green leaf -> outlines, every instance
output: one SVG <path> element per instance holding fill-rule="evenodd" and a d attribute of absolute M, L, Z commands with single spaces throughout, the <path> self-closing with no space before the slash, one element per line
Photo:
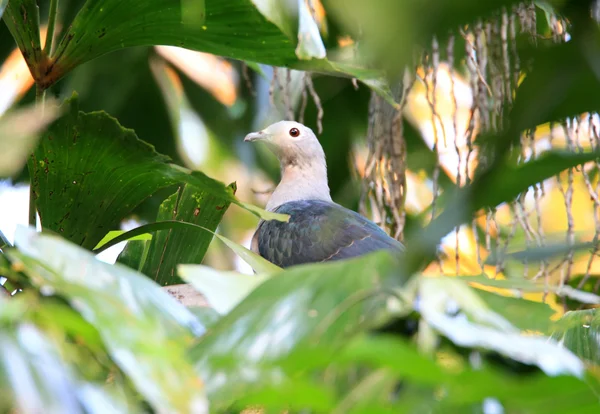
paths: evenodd
<path fill-rule="evenodd" d="M 182 279 L 189 283 L 197 290 L 203 294 L 214 309 L 221 314 L 226 314 L 247 296 L 251 292 L 268 278 L 268 276 L 262 275 L 248 275 L 230 271 L 219 271 L 207 266 L 199 265 L 179 265 L 178 272 Z"/>
<path fill-rule="evenodd" d="M 150 242 L 147 240 L 142 241 L 138 240 L 133 240 L 137 237 L 145 237 L 152 236 L 149 234 L 142 234 L 144 235 L 137 236 L 128 241 L 124 248 L 117 258 L 117 262 L 129 267 L 140 272 L 142 269 L 147 258 Z"/>
<path fill-rule="evenodd" d="M 93 249 L 99 249 L 112 240 L 126 232 L 123 230 L 116 230 L 114 231 L 109 231 L 102 239 Z M 127 239 L 130 241 L 148 241 L 152 239 L 152 235 L 148 234 L 143 234 Z"/>
<path fill-rule="evenodd" d="M 571 406 L 575 397 L 584 406 L 597 406 L 597 397 L 585 382 L 573 377 L 563 376 L 553 377 L 537 374 L 520 377 L 495 370 L 485 366 L 473 370 L 468 364 L 457 369 L 449 369 L 438 362 L 425 357 L 408 344 L 394 337 L 380 335 L 367 337 L 358 337 L 351 341 L 345 349 L 335 355 L 330 361 L 335 364 L 340 363 L 344 365 L 363 364 L 375 369 L 388 369 L 407 382 L 411 391 L 410 384 L 444 388 L 444 395 L 440 396 L 436 391 L 436 399 L 444 408 L 458 407 L 464 404 L 480 403 L 487 398 L 496 398 L 508 409 L 527 408 L 534 412 L 546 412 L 545 408 L 555 407 L 558 412 Z M 400 401 L 415 396 L 402 394 L 402 388 L 398 397 Z M 304 358 L 310 358 L 311 354 L 305 354 Z M 442 408 L 440 412 L 448 412 Z"/>
<path fill-rule="evenodd" d="M 569 42 L 557 44 L 550 42 L 525 53 L 523 59 L 533 58 L 532 68 L 518 88 L 511 116 L 515 130 L 525 130 L 548 122 L 559 121 L 567 117 L 580 115 L 587 112 L 594 112 L 600 110 L 600 100 L 597 96 L 600 92 L 600 73 L 596 59 L 600 50 L 600 38 L 596 23 L 592 21 L 589 11 L 585 21 L 578 20 L 576 33 L 569 32 L 573 36 Z"/>
<path fill-rule="evenodd" d="M 574 353 L 583 360 L 591 364 L 600 365 L 600 314 L 597 309 L 589 309 L 587 310 L 567 312 L 556 324 L 555 329 L 552 334 L 552 338 Z"/>
<path fill-rule="evenodd" d="M 236 407 L 264 407 L 267 412 L 293 412 L 303 412 L 309 409 L 313 412 L 330 412 L 333 407 L 334 395 L 328 388 L 316 384 L 308 378 L 283 379 L 275 386 L 266 385 L 244 396 L 237 402 Z"/>
<path fill-rule="evenodd" d="M 386 305 L 389 292 L 384 289 L 392 280 L 395 258 L 387 252 L 378 252 L 360 258 L 323 264 L 302 265 L 287 269 L 281 275 L 268 279 L 251 292 L 248 296 L 217 323 L 190 352 L 190 356 L 207 381 L 207 389 L 213 401 L 219 401 L 225 405 L 234 401 L 247 389 L 261 386 L 255 375 L 259 375 L 261 363 L 285 357 L 295 350 L 312 348 L 319 343 L 326 343 L 335 348 L 342 345 L 352 336 L 379 323 L 387 316 Z M 273 385 L 270 378 L 262 378 Z"/>
<path fill-rule="evenodd" d="M 35 0 L 11 0 L 8 4 L 4 13 L 3 19 L 22 53 L 25 60 L 34 79 L 40 79 L 46 68 L 47 62 L 47 58 L 43 53 L 40 40 L 39 13 L 39 9 Z"/>
<path fill-rule="evenodd" d="M 182 183 L 188 183 L 224 201 L 233 202 L 266 219 L 288 219 L 286 215 L 274 215 L 259 208 L 241 203 L 233 194 L 233 189 L 197 171 L 193 172 L 167 163 L 168 158 L 155 152 L 153 147 L 138 139 L 133 131 L 124 128 L 113 118 L 103 112 L 84 113 L 78 111 L 78 103 L 75 97 L 63 104 L 70 110 L 46 131 L 28 164 L 33 177 L 33 192 L 37 209 L 44 229 L 49 229 L 90 250 L 99 243 L 109 230 L 117 227 L 119 222 L 141 202 L 159 189 Z"/>
<path fill-rule="evenodd" d="M 512 324 L 516 327 L 522 330 L 532 330 L 547 333 L 551 322 L 550 318 L 556 313 L 548 304 L 524 299 L 504 296 L 498 294 L 477 289 L 477 293 L 491 310 L 507 319 Z"/>
<path fill-rule="evenodd" d="M 476 347 L 493 350 L 523 363 L 536 365 L 549 375 L 571 375 L 582 378 L 585 370 L 578 359 L 571 353 L 545 337 L 523 335 L 503 316 L 505 312 L 512 319 L 518 317 L 513 310 L 505 310 L 503 314 L 497 313 L 484 301 L 484 295 L 469 287 L 464 281 L 454 278 L 440 277 L 436 278 L 424 277 L 420 280 L 420 293 L 419 310 L 423 318 L 429 325 L 456 344 L 463 347 Z M 463 312 L 450 314 L 446 310 L 452 304 Z"/>
<path fill-rule="evenodd" d="M 33 194 L 43 228 L 52 230 L 73 242 L 89 249 L 97 245 L 109 230 L 117 227 L 121 219 L 146 198 L 159 189 L 172 184 L 172 180 L 160 172 L 167 167 L 167 158 L 156 153 L 152 147 L 137 138 L 134 132 L 124 128 L 113 118 L 102 112 L 86 113 L 78 111 L 77 97 L 65 102 L 68 112 L 46 131 L 28 164 L 32 175 Z"/>
<path fill-rule="evenodd" d="M 222 316 L 214 309 L 209 307 L 190 307 L 189 309 L 191 313 L 193 313 L 200 322 L 209 330 Z"/>
<path fill-rule="evenodd" d="M 0 177 L 9 177 L 19 173 L 25 164 L 30 153 L 34 149 L 41 132 L 52 122 L 59 116 L 59 109 L 49 98 L 45 108 L 31 105 L 27 107 L 14 110 L 3 115 L 0 119 Z"/>
<path fill-rule="evenodd" d="M 475 178 L 471 185 L 458 189 L 454 192 L 444 193 L 439 199 L 440 204 L 444 205 L 444 211 L 430 223 L 425 230 L 416 231 L 408 235 L 406 242 L 407 250 L 401 254 L 402 273 L 413 274 L 435 257 L 436 247 L 439 243 L 440 239 L 452 231 L 458 226 L 471 220 L 474 213 L 484 208 L 493 208 L 505 202 L 510 202 L 533 185 L 555 176 L 560 172 L 594 160 L 600 156 L 600 152 L 588 152 L 584 153 L 561 151 L 549 151 L 539 157 L 524 164 L 516 164 L 499 157 L 503 161 L 497 161 L 490 168 Z M 503 135 L 498 135 L 497 142 L 505 142 Z M 509 149 L 503 145 L 502 150 Z"/>
<path fill-rule="evenodd" d="M 487 188 L 491 190 L 473 193 L 473 211 L 488 207 L 494 207 L 512 200 L 531 186 L 555 175 L 563 171 L 600 158 L 600 151 L 583 153 L 555 150 L 543 154 L 536 159 L 520 165 L 515 165 L 508 162 L 500 167 L 493 170 L 486 176 L 484 181 Z"/>
<path fill-rule="evenodd" d="M 296 24 L 279 1 L 224 0 L 184 1 L 175 4 L 166 0 L 136 0 L 125 6 L 117 0 L 88 0 L 81 9 L 57 46 L 51 66 L 39 83 L 44 87 L 50 86 L 79 65 L 107 53 L 128 47 L 147 45 L 172 45 L 237 59 L 272 65 L 346 76 L 352 76 L 368 83 L 386 81 L 382 72 L 356 67 L 353 75 L 335 63 L 324 59 L 324 49 L 317 30 L 316 34 L 311 24 L 312 19 L 304 9 L 299 12 L 302 17 L 299 35 L 301 39 L 298 57 L 295 50 L 297 42 L 291 30 Z M 384 88 L 377 88 L 377 93 L 383 93 Z M 319 57 L 308 61 L 303 59 L 310 57 Z"/>
<path fill-rule="evenodd" d="M 273 273 L 282 270 L 279 267 L 269 262 L 265 259 L 241 245 L 232 241 L 227 238 L 204 227 L 191 223 L 175 221 L 162 221 L 140 226 L 121 235 L 113 239 L 98 249 L 93 252 L 97 254 L 120 242 L 128 240 L 133 237 L 143 234 L 156 232 L 162 230 L 167 230 L 176 228 L 185 229 L 193 229 L 197 231 L 202 231 L 211 233 L 227 245 L 245 261 L 252 266 L 255 271 L 259 273 Z"/>
<path fill-rule="evenodd" d="M 201 334 L 206 330 L 188 310 L 146 277 L 118 264 L 110 265 L 99 261 L 90 253 L 58 237 L 40 234 L 31 229 L 20 227 L 16 235 L 16 244 L 19 250 L 11 250 L 7 252 L 10 258 L 20 263 L 36 286 L 46 292 L 60 294 L 90 323 L 97 329 L 112 358 L 127 375 L 141 394 L 148 400 L 157 411 L 205 412 L 207 406 L 202 383 L 186 360 L 184 351 L 195 335 Z"/>
<path fill-rule="evenodd" d="M 390 399 L 398 385 L 398 381 L 391 371 L 386 369 L 378 369 L 367 375 L 362 379 L 340 399 L 332 413 L 340 414 L 343 413 L 389 413 L 400 412 L 391 408 Z"/>
<path fill-rule="evenodd" d="M 88 412 L 102 412 L 107 409 L 124 412 L 130 409 L 122 399 L 110 393 L 100 384 L 82 381 L 75 376 L 73 370 L 61 356 L 61 352 L 48 336 L 30 323 L 23 323 L 13 329 L 3 328 L 0 332 L 0 385 L 3 390 L 3 397 L 0 402 L 0 408 L 4 413 L 16 410 L 20 412 L 56 412 L 69 413 Z"/>
<path fill-rule="evenodd" d="M 231 203 L 187 184 L 180 187 L 177 192 L 166 199 L 160 206 L 157 221 L 179 221 L 195 224 L 210 231 L 200 231 L 196 228 L 173 228 L 157 232 L 151 240 L 147 259 L 144 264 L 142 272 L 162 286 L 177 284 L 180 280 L 176 273 L 176 265 L 181 264 L 200 264 L 213 237 L 213 233 Z"/>
<path fill-rule="evenodd" d="M 573 245 L 571 245 L 564 243 L 529 248 L 525 250 L 506 253 L 502 258 L 498 258 L 495 251 L 489 255 L 485 262 L 486 265 L 496 265 L 506 260 L 512 260 L 529 263 L 542 261 L 562 256 L 570 252 L 576 252 L 581 250 L 594 248 L 592 241 L 587 243 L 580 243 Z"/>

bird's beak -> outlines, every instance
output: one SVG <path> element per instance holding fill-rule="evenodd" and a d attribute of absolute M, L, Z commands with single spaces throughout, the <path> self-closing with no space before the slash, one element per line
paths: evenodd
<path fill-rule="evenodd" d="M 248 133 L 244 139 L 245 142 L 252 142 L 260 140 L 264 140 L 268 138 L 270 136 L 263 131 L 260 131 L 256 132 Z"/>

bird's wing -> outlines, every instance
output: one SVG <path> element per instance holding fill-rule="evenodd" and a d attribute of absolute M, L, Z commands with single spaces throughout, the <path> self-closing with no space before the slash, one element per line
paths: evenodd
<path fill-rule="evenodd" d="M 317 200 L 304 200 L 285 203 L 276 209 L 277 213 L 290 214 L 290 219 L 288 223 L 277 221 L 263 221 L 259 226 L 255 235 L 253 243 L 259 254 L 276 265 L 283 267 L 299 264 L 343 259 L 358 256 L 372 251 L 384 249 L 398 250 L 403 248 L 402 244 L 389 236 L 375 224 L 355 212 L 333 203 Z"/>

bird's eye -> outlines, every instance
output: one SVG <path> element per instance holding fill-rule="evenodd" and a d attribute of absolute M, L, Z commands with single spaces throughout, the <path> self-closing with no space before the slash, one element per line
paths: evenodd
<path fill-rule="evenodd" d="M 289 133 L 291 137 L 297 137 L 301 134 L 300 133 L 299 129 L 295 128 L 291 128 L 289 132 Z"/>

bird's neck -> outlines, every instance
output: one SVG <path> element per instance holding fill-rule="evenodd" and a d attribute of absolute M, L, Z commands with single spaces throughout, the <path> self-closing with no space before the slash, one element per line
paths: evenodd
<path fill-rule="evenodd" d="M 328 184 L 327 175 L 327 170 L 325 162 L 315 162 L 310 165 L 299 165 L 295 163 L 287 163 L 281 165 L 281 179 L 279 184 L 272 194 L 267 204 L 266 209 L 272 211 L 286 202 L 304 200 L 317 200 L 332 201 Z"/>

